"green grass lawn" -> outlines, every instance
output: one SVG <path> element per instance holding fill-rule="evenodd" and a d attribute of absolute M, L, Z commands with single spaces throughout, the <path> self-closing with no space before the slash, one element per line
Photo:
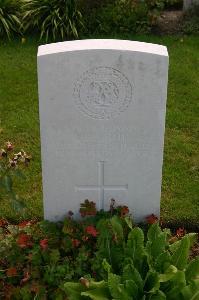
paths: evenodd
<path fill-rule="evenodd" d="M 199 184 L 198 180 L 199 170 L 198 160 L 199 117 L 199 37 L 188 37 L 180 38 L 174 37 L 140 36 L 135 37 L 131 36 L 126 36 L 125 38 L 162 44 L 168 46 L 170 61 L 168 94 L 165 143 L 163 177 L 161 207 L 161 216 L 167 222 L 178 225 L 185 223 L 199 226 Z M 25 181 L 19 181 L 15 183 L 17 191 L 25 200 L 28 208 L 23 218 L 42 218 L 43 214 L 42 199 L 41 171 L 39 125 L 37 83 L 36 56 L 38 43 L 34 41 L 27 41 L 24 45 L 16 41 L 14 42 L 0 44 L 0 126 L 0 147 L 5 141 L 9 140 L 13 142 L 17 150 L 23 149 L 32 155 L 33 159 L 31 165 L 25 172 L 27 176 Z M 17 220 L 21 217 L 13 211 L 7 199 L 0 199 L 0 217 L 5 217 L 11 219 Z M 116 38 L 124 38 L 120 36 Z"/>

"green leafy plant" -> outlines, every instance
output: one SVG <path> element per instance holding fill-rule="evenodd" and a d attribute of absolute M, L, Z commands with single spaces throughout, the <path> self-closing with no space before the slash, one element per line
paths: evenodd
<path fill-rule="evenodd" d="M 195 234 L 185 234 L 183 229 L 177 230 L 176 235 L 172 236 L 167 228 L 163 230 L 159 227 L 157 217 L 153 214 L 147 217 L 147 221 L 150 225 L 145 224 L 144 230 L 135 226 L 129 214 L 128 206 L 115 206 L 115 201 L 111 200 L 110 211 L 97 211 L 94 202 L 87 200 L 80 205 L 80 215 L 83 211 L 83 219 L 74 220 L 72 212 L 68 212 L 62 222 L 53 223 L 48 221 L 25 220 L 17 224 L 12 224 L 4 219 L 0 219 L 0 299 L 50 299 L 71 300 L 86 299 L 103 300 L 114 299 L 118 300 L 147 299 L 180 299 L 184 300 L 197 299 L 198 288 L 199 258 L 189 259 L 189 250 L 195 239 Z"/>
<path fill-rule="evenodd" d="M 26 206 L 25 205 L 23 201 L 16 193 L 13 186 L 13 178 L 15 177 L 19 177 L 23 179 L 25 179 L 25 177 L 22 171 L 23 167 L 28 165 L 30 161 L 30 156 L 26 154 L 23 150 L 17 153 L 18 154 L 13 154 L 13 144 L 9 141 L 5 143 L 5 149 L 1 149 L 0 152 L 0 185 L 1 199 L 4 195 L 6 198 L 6 195 L 11 202 L 11 203 L 14 209 L 18 211 L 19 211 Z"/>
<path fill-rule="evenodd" d="M 119 263 L 120 267 L 117 273 L 114 273 L 115 266 L 115 262 L 111 264 L 107 259 L 103 259 L 102 266 L 106 273 L 103 277 L 103 280 L 98 282 L 90 278 L 81 278 L 79 283 L 65 282 L 64 287 L 69 300 L 78 299 L 84 299 L 85 296 L 92 300 L 102 299 L 106 300 L 111 299 L 122 299 L 126 300 L 141 299 L 159 300 L 167 299 L 172 300 L 176 299 L 189 300 L 197 299 L 199 295 L 199 257 L 189 262 L 188 258 L 190 248 L 196 238 L 196 234 L 188 234 L 171 244 L 169 243 L 170 231 L 166 229 L 162 231 L 157 222 L 149 227 L 147 234 L 147 238 L 145 242 L 144 233 L 139 227 L 132 228 L 127 237 L 126 242 L 118 225 L 116 230 L 123 241 L 123 246 L 120 253 L 122 258 Z M 111 248 L 111 253 L 115 250 Z"/>
<path fill-rule="evenodd" d="M 20 29 L 21 25 L 21 17 L 20 19 L 21 14 L 20 9 L 21 1 L 19 0 L 0 0 L 0 37 L 6 37 L 9 39 L 15 34 L 19 34 L 21 33 Z"/>
<path fill-rule="evenodd" d="M 47 41 L 51 39 L 54 40 L 69 38 L 74 37 L 78 37 L 78 31 L 82 24 L 82 16 L 79 10 L 77 9 L 76 0 L 24 0 L 23 10 L 24 10 L 23 22 L 25 31 L 36 29 L 40 34 L 40 38 L 43 38 Z"/>
<path fill-rule="evenodd" d="M 116 0 L 112 1 L 108 1 L 103 4 L 96 7 L 90 8 L 89 13 L 84 13 L 85 23 L 86 25 L 84 31 L 91 33 L 108 33 L 112 32 L 123 33 L 134 32 L 132 33 L 143 32 L 148 32 L 150 27 L 148 15 L 148 9 L 147 5 L 145 1 L 121 0 Z"/>

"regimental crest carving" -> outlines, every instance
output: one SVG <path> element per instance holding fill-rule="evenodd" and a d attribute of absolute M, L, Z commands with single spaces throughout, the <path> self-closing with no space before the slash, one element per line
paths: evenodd
<path fill-rule="evenodd" d="M 92 69 L 91 69 L 84 73 L 82 75 L 75 84 L 74 90 L 75 102 L 79 110 L 88 116 L 97 119 L 109 119 L 113 117 L 126 110 L 132 100 L 132 86 L 127 77 L 119 71 L 113 68 L 109 67 L 97 67 Z"/>

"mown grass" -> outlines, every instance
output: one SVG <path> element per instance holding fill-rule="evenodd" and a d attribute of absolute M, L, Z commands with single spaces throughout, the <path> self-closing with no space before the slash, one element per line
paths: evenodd
<path fill-rule="evenodd" d="M 170 61 L 168 95 L 165 142 L 163 176 L 161 206 L 161 215 L 165 222 L 178 225 L 188 224 L 193 225 L 199 225 L 199 159 L 198 155 L 199 121 L 199 78 L 198 74 L 199 70 L 199 37 L 185 37 L 129 36 L 127 36 L 113 36 L 116 38 L 125 38 L 157 43 L 168 46 Z M 40 219 L 43 215 L 42 198 L 41 172 L 39 127 L 37 81 L 36 56 L 38 43 L 34 39 L 23 44 L 17 41 L 8 43 L 0 43 L 0 123 L 0 146 L 7 140 L 14 142 L 16 150 L 21 148 L 32 154 L 33 158 L 31 165 L 26 171 L 27 179 L 23 181 L 16 182 L 16 188 L 18 193 L 25 199 L 28 208 L 23 218 L 35 217 Z M 12 209 L 7 199 L 0 199 L 0 216 L 16 220 L 20 218 Z"/>

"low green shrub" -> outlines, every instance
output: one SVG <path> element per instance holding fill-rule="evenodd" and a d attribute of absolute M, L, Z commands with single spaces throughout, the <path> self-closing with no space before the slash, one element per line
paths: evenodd
<path fill-rule="evenodd" d="M 110 257 L 103 260 L 102 267 L 106 273 L 102 278 L 104 280 L 98 281 L 88 277 L 82 277 L 79 283 L 70 282 L 63 284 L 69 300 L 78 299 L 85 299 L 85 297 L 95 300 L 100 299 L 136 300 L 139 299 L 162 300 L 166 299 L 171 300 L 189 300 L 197 299 L 199 295 L 199 257 L 189 262 L 188 260 L 190 247 L 193 243 L 195 238 L 195 234 L 187 234 L 180 240 L 178 240 L 171 244 L 169 242 L 170 233 L 167 229 L 161 230 L 158 223 L 154 223 L 149 229 L 145 238 L 143 231 L 137 227 L 131 229 L 125 241 L 122 228 L 120 221 L 113 217 L 110 222 L 113 223 L 112 229 L 115 235 L 116 244 L 120 244 L 121 249 L 116 254 L 118 259 L 113 262 Z M 115 251 L 114 247 L 110 247 L 110 255 L 113 256 Z M 114 271 L 116 265 L 118 270 Z"/>
<path fill-rule="evenodd" d="M 141 1 L 131 0 L 110 0 L 96 1 L 72 0 L 0 0 L 0 37 L 6 36 L 10 39 L 14 34 L 27 34 L 39 33 L 40 39 L 47 41 L 55 41 L 67 39 L 76 38 L 90 34 L 131 33 L 148 33 L 155 24 L 158 16 L 163 9 L 172 6 L 178 5 L 183 0 L 145 0 Z M 193 22 L 188 21 L 185 26 L 184 33 L 194 30 L 197 26 L 197 18 Z"/>
<path fill-rule="evenodd" d="M 73 219 L 70 211 L 63 222 L 53 223 L 47 221 L 37 222 L 36 220 L 24 221 L 16 225 L 12 225 L 6 219 L 0 219 L 0 299 L 50 299 L 69 300 L 88 299 L 101 300 L 116 299 L 120 300 L 145 299 L 159 300 L 164 299 L 178 299 L 187 300 L 196 299 L 199 292 L 199 256 L 194 259 L 189 259 L 189 251 L 196 238 L 195 234 L 184 234 L 184 230 L 178 230 L 173 237 L 169 230 L 160 228 L 157 217 L 153 215 L 147 216 L 147 222 L 152 225 L 145 224 L 142 229 L 134 225 L 126 206 L 115 207 L 114 199 L 111 201 L 110 210 L 106 212 L 102 211 L 97 212 L 94 203 L 87 200 L 81 205 L 80 212 L 83 218 L 77 221 Z"/>
<path fill-rule="evenodd" d="M 51 40 L 67 39 L 73 37 L 77 38 L 79 29 L 83 25 L 82 20 L 82 16 L 80 12 L 77 8 L 76 0 L 24 0 L 23 9 L 24 13 L 23 18 L 23 23 L 24 31 L 26 32 L 35 30 L 39 32 L 41 40 L 43 37 L 46 41 Z"/>
<path fill-rule="evenodd" d="M 6 36 L 9 40 L 14 34 L 20 35 L 18 34 L 21 34 L 21 11 L 20 9 L 21 5 L 21 1 L 19 0 L 0 0 L 0 38 L 5 38 Z"/>
<path fill-rule="evenodd" d="M 143 1 L 138 1 L 140 2 L 129 0 L 115 0 L 98 7 L 93 7 L 88 14 L 84 15 L 85 21 L 85 27 L 84 32 L 89 33 L 95 34 L 95 33 L 99 34 L 115 33 L 113 32 L 122 33 L 129 32 L 133 33 L 142 32 L 148 32 L 150 25 L 147 2 Z"/>
<path fill-rule="evenodd" d="M 161 12 L 165 9 L 182 8 L 182 0 L 145 0 L 141 1 L 131 0 L 117 0 L 105 1 L 107 0 L 99 1 L 85 1 L 79 0 L 80 8 L 83 13 L 85 27 L 82 34 L 97 34 L 132 33 L 136 34 L 149 33 L 156 24 L 157 19 Z"/>

